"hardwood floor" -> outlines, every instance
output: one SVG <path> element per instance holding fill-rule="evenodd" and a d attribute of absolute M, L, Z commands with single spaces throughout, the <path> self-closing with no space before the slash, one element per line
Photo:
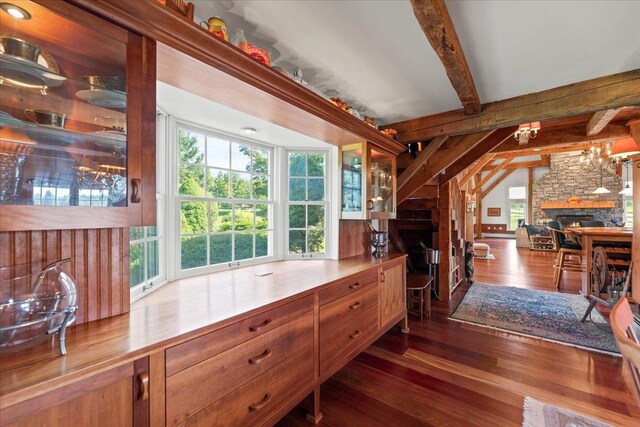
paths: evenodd
<path fill-rule="evenodd" d="M 598 418 L 613 425 L 637 426 L 640 411 L 625 388 L 621 376 L 621 359 L 615 357 L 447 320 L 470 286 L 465 284 L 457 291 L 449 304 L 434 300 L 431 318 L 420 323 L 417 319 L 410 318 L 410 335 L 404 335 L 394 330 L 384 336 L 325 383 L 321 391 L 321 405 L 324 417 L 319 425 L 328 427 L 357 426 L 522 426 L 523 397 L 528 396 Z M 526 249 L 516 249 L 513 240 L 487 239 L 497 260 L 480 260 L 476 263 L 475 280 L 484 282 L 550 290 L 554 289 L 552 283 L 554 253 L 531 252 Z M 277 426 L 309 426 L 302 411 L 296 407 Z M 560 291 L 577 292 L 581 286 L 578 273 L 566 274 Z"/>

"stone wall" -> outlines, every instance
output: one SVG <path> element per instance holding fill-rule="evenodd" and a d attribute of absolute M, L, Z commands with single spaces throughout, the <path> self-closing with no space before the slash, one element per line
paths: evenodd
<path fill-rule="evenodd" d="M 602 185 L 612 192 L 608 194 L 591 194 L 600 184 L 600 169 L 584 171 L 579 161 L 580 152 L 570 152 L 572 153 L 554 154 L 550 156 L 550 170 L 534 183 L 532 199 L 534 223 L 539 223 L 546 219 L 555 219 L 555 215 L 593 215 L 595 220 L 601 220 L 609 224 L 612 218 L 622 217 L 622 196 L 617 193 L 623 189 L 623 180 L 611 169 L 603 170 Z M 541 202 L 567 202 L 570 197 L 577 197 L 584 201 L 615 201 L 615 209 L 562 209 L 544 210 L 540 209 Z"/>

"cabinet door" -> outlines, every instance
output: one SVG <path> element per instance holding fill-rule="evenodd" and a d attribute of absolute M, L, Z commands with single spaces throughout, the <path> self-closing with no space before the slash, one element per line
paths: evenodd
<path fill-rule="evenodd" d="M 31 15 L 31 19 L 14 19 L 5 15 L 2 22 L 5 33 L 0 36 L 0 149 L 0 231 L 73 228 L 102 228 L 152 224 L 155 217 L 155 43 L 63 2 L 48 2 L 46 7 L 31 1 L 23 1 L 19 5 Z"/>
<path fill-rule="evenodd" d="M 85 425 L 94 427 L 129 426 L 142 426 L 149 425 L 148 372 L 148 358 L 143 358 L 138 361 L 129 363 L 55 390 L 50 391 L 32 399 L 17 404 L 0 411 L 0 417 L 3 426 L 9 427 L 40 426 Z"/>
<path fill-rule="evenodd" d="M 383 327 L 406 310 L 405 303 L 406 293 L 405 280 L 405 266 L 403 257 L 403 262 L 390 266 L 380 268 L 380 275 L 379 283 L 380 291 L 380 327 Z"/>
<path fill-rule="evenodd" d="M 367 200 L 368 218 L 394 219 L 396 215 L 396 157 L 377 148 L 369 145 L 368 152 L 368 176 L 367 180 L 368 186 Z"/>

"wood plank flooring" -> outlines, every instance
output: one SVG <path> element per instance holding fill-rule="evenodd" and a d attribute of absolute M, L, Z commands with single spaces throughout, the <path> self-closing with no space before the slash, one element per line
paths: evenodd
<path fill-rule="evenodd" d="M 392 330 L 322 385 L 321 404 L 324 417 L 319 425 L 328 427 L 357 426 L 522 426 L 523 397 L 528 396 L 598 418 L 613 425 L 639 426 L 640 411 L 624 387 L 621 376 L 621 359 L 615 357 L 448 320 L 448 315 L 453 311 L 468 289 L 468 285 L 461 285 L 449 305 L 435 300 L 431 318 L 420 322 L 412 317 L 408 336 Z M 477 260 L 475 275 L 477 281 L 553 291 L 553 261 L 556 254 L 517 249 L 513 240 L 485 239 L 497 260 Z M 309 426 L 302 411 L 296 407 L 277 426 Z M 579 273 L 566 273 L 560 291 L 576 293 L 581 287 Z"/>

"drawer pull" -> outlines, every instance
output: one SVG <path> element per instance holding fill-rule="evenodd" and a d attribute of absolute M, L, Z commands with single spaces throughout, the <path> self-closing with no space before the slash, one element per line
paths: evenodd
<path fill-rule="evenodd" d="M 359 301 L 349 306 L 350 309 L 356 309 L 361 306 L 361 302 Z"/>
<path fill-rule="evenodd" d="M 271 398 L 271 393 L 267 392 L 264 396 L 262 400 L 260 402 L 249 405 L 249 410 L 254 411 L 260 410 L 263 407 L 268 403 Z"/>
<path fill-rule="evenodd" d="M 361 331 L 360 330 L 356 330 L 353 334 L 349 335 L 349 336 L 350 339 L 354 339 L 358 337 L 361 333 Z"/>
<path fill-rule="evenodd" d="M 250 364 L 258 364 L 272 355 L 272 351 L 270 349 L 266 349 L 263 353 L 257 356 L 253 357 L 249 359 L 248 360 Z"/>
<path fill-rule="evenodd" d="M 148 400 L 149 396 L 149 374 L 145 372 L 140 372 L 137 377 L 139 385 L 138 400 L 143 401 Z"/>
<path fill-rule="evenodd" d="M 384 283 L 386 279 L 385 273 L 383 272 L 381 272 L 381 282 Z"/>
<path fill-rule="evenodd" d="M 249 327 L 249 330 L 252 332 L 256 332 L 260 331 L 263 327 L 265 327 L 271 323 L 273 321 L 270 319 L 266 319 L 264 322 L 258 325 Z"/>
<path fill-rule="evenodd" d="M 350 285 L 349 284 L 349 289 L 356 289 L 360 287 L 362 285 L 358 282 L 355 283 Z"/>

